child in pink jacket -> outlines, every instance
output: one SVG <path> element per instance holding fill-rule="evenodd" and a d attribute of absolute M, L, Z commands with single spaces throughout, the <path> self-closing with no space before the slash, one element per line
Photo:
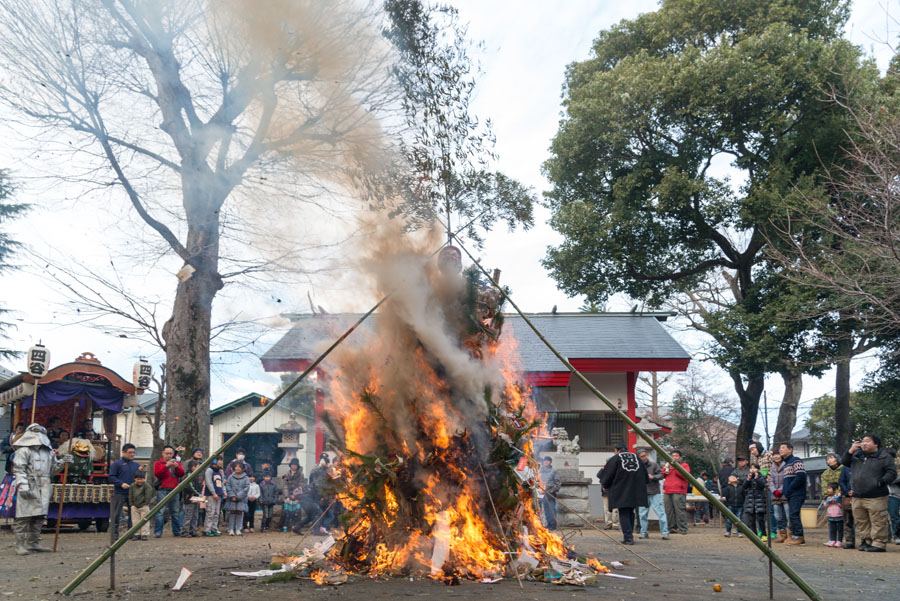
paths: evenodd
<path fill-rule="evenodd" d="M 838 486 L 831 482 L 827 487 L 827 495 L 823 501 L 826 508 L 827 517 L 829 528 L 829 541 L 824 546 L 837 547 L 842 547 L 843 531 L 843 520 L 842 497 Z"/>

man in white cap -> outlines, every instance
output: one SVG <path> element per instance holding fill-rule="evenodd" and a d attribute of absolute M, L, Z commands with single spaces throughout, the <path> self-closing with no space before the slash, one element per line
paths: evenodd
<path fill-rule="evenodd" d="M 51 475 L 58 473 L 65 462 L 71 462 L 72 456 L 67 454 L 63 460 L 58 459 L 58 452 L 54 450 L 43 426 L 33 423 L 27 427 L 23 435 L 12 444 L 16 450 L 13 462 L 13 471 L 17 488 L 16 513 L 13 527 L 16 537 L 16 554 L 21 555 L 28 555 L 31 551 L 46 552 L 51 550 L 40 545 L 41 529 L 48 511 L 52 492 Z"/>

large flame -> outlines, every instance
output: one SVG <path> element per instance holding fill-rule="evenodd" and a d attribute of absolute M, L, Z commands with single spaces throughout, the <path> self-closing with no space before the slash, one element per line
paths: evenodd
<path fill-rule="evenodd" d="M 516 340 L 509 330 L 498 337 L 500 304 L 471 271 L 463 275 L 441 273 L 432 262 L 412 253 L 385 259 L 392 269 L 376 274 L 395 290 L 363 341 L 341 349 L 329 371 L 331 375 L 327 421 L 333 432 L 333 447 L 344 459 L 332 482 L 345 509 L 343 535 L 329 556 L 350 570 L 373 575 L 428 575 L 437 579 L 501 577 L 526 555 L 539 563 L 565 558 L 569 552 L 559 537 L 542 526 L 535 499 L 540 488 L 533 450 L 534 438 L 545 438 L 544 416 L 538 412 L 519 364 Z"/>

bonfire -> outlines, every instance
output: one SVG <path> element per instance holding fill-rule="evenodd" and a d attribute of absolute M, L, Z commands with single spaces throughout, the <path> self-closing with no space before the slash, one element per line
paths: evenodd
<path fill-rule="evenodd" d="M 393 271 L 383 274 L 384 284 L 395 291 L 364 341 L 342 351 L 330 369 L 332 401 L 324 419 L 331 432 L 332 449 L 344 458 L 330 483 L 343 507 L 343 534 L 328 552 L 329 561 L 350 572 L 378 576 L 425 576 L 451 583 L 463 578 L 477 580 L 538 575 L 585 567 L 556 534 L 543 528 L 534 497 L 541 494 L 533 445 L 536 439 L 546 438 L 545 419 L 536 409 L 516 363 L 515 337 L 502 335 L 502 297 L 472 269 L 460 271 L 458 250 L 447 246 L 436 262 L 417 256 L 392 257 Z M 593 570 L 606 571 L 595 560 Z"/>

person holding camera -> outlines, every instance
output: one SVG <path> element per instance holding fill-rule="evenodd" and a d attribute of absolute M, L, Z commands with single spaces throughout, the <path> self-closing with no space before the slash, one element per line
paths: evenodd
<path fill-rule="evenodd" d="M 178 485 L 181 477 L 185 476 L 185 471 L 179 461 L 175 459 L 176 449 L 169 444 L 163 447 L 162 456 L 154 465 L 154 475 L 158 481 L 157 504 Z M 171 520 L 173 536 L 180 537 L 183 514 L 183 508 L 180 495 L 175 495 L 167 505 L 157 513 L 155 518 L 154 533 L 155 538 L 161 538 L 165 521 L 165 515 L 168 511 Z"/>
<path fill-rule="evenodd" d="M 859 551 L 884 552 L 890 539 L 890 532 L 888 512 L 888 487 L 897 477 L 897 471 L 893 459 L 881 446 L 881 440 L 876 434 L 867 434 L 854 442 L 842 458 L 842 464 L 850 468 L 851 474 L 852 510 L 860 540 Z"/>

